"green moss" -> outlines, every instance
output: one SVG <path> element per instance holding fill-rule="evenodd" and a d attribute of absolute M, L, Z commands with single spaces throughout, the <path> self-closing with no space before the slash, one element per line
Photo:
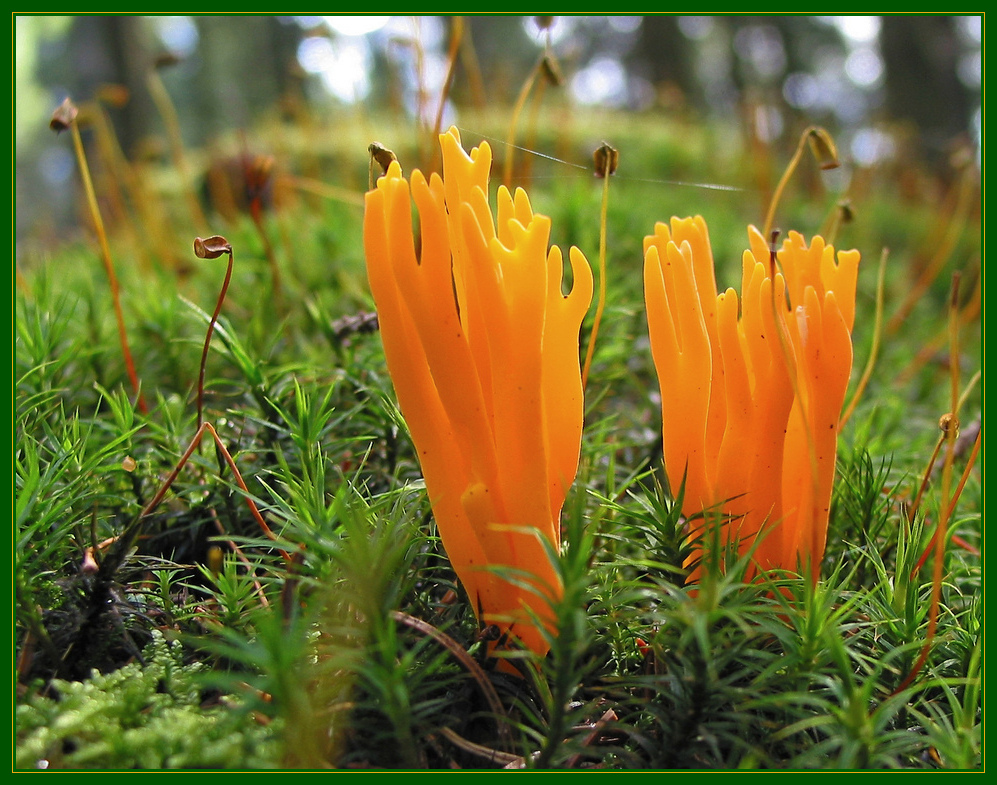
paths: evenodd
<path fill-rule="evenodd" d="M 16 708 L 16 768 L 21 769 L 232 769 L 275 767 L 279 750 L 273 727 L 246 721 L 245 713 L 216 698 L 206 701 L 199 682 L 207 667 L 199 662 L 184 665 L 181 644 L 166 641 L 158 631 L 144 653 L 145 665 L 134 662 L 106 675 L 96 672 L 81 682 L 52 680 L 45 691 L 51 698 L 34 691 Z"/>

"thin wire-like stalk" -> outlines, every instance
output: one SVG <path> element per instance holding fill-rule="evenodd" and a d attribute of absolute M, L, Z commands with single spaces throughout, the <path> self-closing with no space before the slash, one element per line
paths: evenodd
<path fill-rule="evenodd" d="M 263 532 L 270 539 L 277 542 L 278 538 L 263 518 L 251 496 L 249 490 L 240 473 L 234 460 L 212 425 L 204 421 L 198 428 L 190 444 L 176 465 L 155 495 L 139 514 L 138 521 L 149 515 L 158 507 L 201 441 L 206 431 L 212 436 L 225 462 L 233 473 L 236 483 L 245 495 L 246 501 L 252 516 Z M 279 550 L 285 561 L 290 561 L 290 557 L 285 551 Z"/>
<path fill-rule="evenodd" d="M 838 231 L 843 224 L 851 220 L 852 214 L 850 202 L 846 199 L 840 201 L 835 205 L 824 224 L 822 226 L 819 233 L 824 239 L 827 245 L 834 245 Z"/>
<path fill-rule="evenodd" d="M 982 426 L 976 439 L 966 466 L 954 492 L 949 506 L 948 514 L 950 521 L 953 514 L 957 502 L 967 482 L 979 452 L 981 446 L 982 436 Z"/>
<path fill-rule="evenodd" d="M 930 482 L 931 477 L 934 471 L 934 467 L 946 439 L 946 434 L 942 433 L 939 437 L 925 470 L 924 474 L 913 504 L 907 513 L 907 520 L 913 521 L 920 506 L 921 500 Z M 978 371 L 970 380 L 955 406 L 954 411 L 960 411 L 966 399 L 982 375 Z"/>
<path fill-rule="evenodd" d="M 204 383 L 206 364 L 210 343 L 214 328 L 222 307 L 232 275 L 234 260 L 234 252 L 230 247 L 227 253 L 228 259 L 226 273 L 216 304 L 214 311 L 209 321 L 200 362 L 197 389 L 197 427 L 200 428 L 203 420 L 203 405 Z"/>
<path fill-rule="evenodd" d="M 604 181 L 600 215 L 599 279 L 599 292 L 597 306 L 587 348 L 582 377 L 582 390 L 586 388 L 597 336 L 605 306 L 607 287 L 606 279 L 607 275 L 606 255 L 607 249 L 607 223 L 609 184 L 610 174 L 607 170 L 603 176 Z"/>
<path fill-rule="evenodd" d="M 209 433 L 215 442 L 217 451 L 231 470 L 238 486 L 243 492 L 251 515 L 267 537 L 273 541 L 279 540 L 266 522 L 255 504 L 234 460 L 212 425 L 205 421 L 199 427 L 187 448 L 173 469 L 152 498 L 137 516 L 114 541 L 116 547 L 109 553 L 100 566 L 100 571 L 108 575 L 113 575 L 131 550 L 140 533 L 143 521 L 156 510 L 201 442 L 205 433 Z M 262 606 L 268 607 L 269 603 L 263 590 L 262 584 L 254 578 L 254 587 Z M 291 556 L 282 549 L 278 549 L 286 564 L 291 563 Z M 252 565 L 240 554 L 242 560 L 252 573 Z M 236 545 L 235 552 L 240 553 Z"/>
<path fill-rule="evenodd" d="M 776 208 L 786 187 L 802 156 L 809 129 L 801 137 L 797 146 L 796 150 L 777 185 L 769 204 L 768 210 L 765 217 L 762 234 L 766 238 L 770 237 Z"/>
<path fill-rule="evenodd" d="M 948 517 L 950 521 L 953 517 L 956 505 L 967 482 L 975 463 L 981 444 L 982 428 L 977 436 L 971 453 L 948 507 Z M 937 529 L 914 568 L 913 573 L 918 572 L 936 546 L 938 535 Z M 965 548 L 969 543 L 962 542 Z"/>
<path fill-rule="evenodd" d="M 144 414 L 148 411 L 140 389 L 140 385 L 129 346 L 124 318 L 120 300 L 120 289 L 111 256 L 105 229 L 99 208 L 85 153 L 77 123 L 73 121 L 69 125 L 78 164 L 80 169 L 89 208 L 97 235 L 103 263 L 109 282 L 115 316 L 127 374 L 134 389 L 139 410 Z"/>
<path fill-rule="evenodd" d="M 763 236 L 770 237 L 776 209 L 787 184 L 799 163 L 805 146 L 809 145 L 822 170 L 832 169 L 839 166 L 836 147 L 830 134 L 820 126 L 810 125 L 802 133 L 796 150 L 781 178 L 770 201 L 768 210 L 765 218 Z"/>
<path fill-rule="evenodd" d="M 977 371 L 970 380 L 959 399 L 958 406 L 958 410 L 961 410 L 969 395 L 982 378 L 982 371 Z"/>
<path fill-rule="evenodd" d="M 914 501 L 907 513 L 907 520 L 913 521 L 919 508 L 923 496 L 926 490 L 937 459 L 945 442 L 945 434 L 943 433 L 938 439 L 925 470 L 923 477 Z"/>
<path fill-rule="evenodd" d="M 943 417 L 946 452 L 942 470 L 941 497 L 941 511 L 936 529 L 930 602 L 928 616 L 928 625 L 924 645 L 918 658 L 908 675 L 892 694 L 898 694 L 912 683 L 926 662 L 931 650 L 937 629 L 944 564 L 946 536 L 950 516 L 953 509 L 951 491 L 952 473 L 958 429 L 958 411 L 960 399 L 959 386 L 959 328 L 957 303 L 959 276 L 957 272 L 953 277 L 949 314 L 951 411 L 947 419 Z"/>
<path fill-rule="evenodd" d="M 871 377 L 878 355 L 883 324 L 883 312 L 886 262 L 888 257 L 888 249 L 884 248 L 881 256 L 877 280 L 874 326 L 872 340 L 869 357 L 851 400 L 839 420 L 838 426 L 839 430 L 843 429 L 853 412 Z"/>

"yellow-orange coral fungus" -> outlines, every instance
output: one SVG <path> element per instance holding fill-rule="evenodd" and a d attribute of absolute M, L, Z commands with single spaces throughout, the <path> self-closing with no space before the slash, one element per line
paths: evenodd
<path fill-rule="evenodd" d="M 369 282 L 375 300 L 388 369 L 417 452 L 444 547 L 481 621 L 509 632 L 534 651 L 543 655 L 549 646 L 533 619 L 550 620 L 549 599 L 560 594 L 558 579 L 540 538 L 558 548 L 561 506 L 577 471 L 583 415 L 583 398 L 578 355 L 579 328 L 593 296 L 591 268 L 578 248 L 570 248 L 571 292 L 562 294 L 563 259 L 558 247 L 548 247 L 551 219 L 533 213 L 525 191 L 499 188 L 497 221 L 493 221 L 487 197 L 491 152 L 487 142 L 465 154 L 456 127 L 440 135 L 445 177 L 412 172 L 410 186 L 396 161 L 366 196 L 364 238 Z M 416 252 L 411 215 L 412 199 L 418 211 L 422 250 Z M 522 579 L 510 583 L 488 568 L 498 566 L 520 572 Z"/>
<path fill-rule="evenodd" d="M 835 467 L 838 421 L 852 365 L 851 337 L 859 256 L 857 251 L 836 252 L 817 235 L 808 248 L 802 236 L 792 231 L 777 253 L 777 271 L 773 282 L 769 245 L 755 227 L 749 227 L 749 246 L 742 259 L 741 300 L 733 289 L 717 294 L 706 223 L 699 216 L 656 224 L 654 235 L 645 238 L 645 295 L 652 352 L 661 390 L 665 471 L 675 492 L 685 480 L 683 512 L 688 517 L 705 510 L 723 523 L 727 538 L 739 542 L 742 551 L 755 546 L 754 558 L 762 569 L 808 570 L 816 580 L 825 546 L 830 500 Z M 702 548 L 696 548 L 691 561 L 698 562 Z M 766 535 L 756 544 L 754 536 L 764 529 Z"/>

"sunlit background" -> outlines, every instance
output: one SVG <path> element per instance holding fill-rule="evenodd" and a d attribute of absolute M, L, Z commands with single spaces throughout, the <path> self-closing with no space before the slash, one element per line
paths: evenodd
<path fill-rule="evenodd" d="M 957 141 L 969 140 L 979 151 L 983 121 L 981 103 L 983 25 L 981 16 L 558 16 L 543 30 L 534 16 L 466 16 L 480 75 L 489 101 L 508 108 L 543 47 L 550 45 L 564 73 L 563 99 L 582 111 L 598 106 L 635 112 L 656 110 L 716 121 L 749 117 L 762 141 L 778 140 L 799 116 L 832 128 L 845 156 L 864 166 L 897 155 L 897 135 L 916 140 L 918 153 L 928 160 L 943 160 Z M 48 131 L 50 112 L 69 94 L 77 103 L 91 99 L 103 84 L 127 86 L 130 100 L 110 112 L 126 156 L 146 155 L 162 142 L 163 126 L 142 80 L 155 58 L 169 51 L 179 62 L 161 73 L 178 110 L 185 144 L 201 147 L 220 134 L 246 128 L 293 97 L 332 119 L 356 108 L 391 107 L 412 117 L 437 110 L 448 67 L 448 17 L 358 16 L 121 16 L 19 16 L 15 18 L 15 93 L 16 229 L 19 240 L 35 230 L 40 220 L 58 225 L 73 218 L 67 187 L 76 175 L 71 146 Z M 443 107 L 443 124 L 460 121 L 461 107 L 472 103 L 463 85 L 457 85 Z"/>

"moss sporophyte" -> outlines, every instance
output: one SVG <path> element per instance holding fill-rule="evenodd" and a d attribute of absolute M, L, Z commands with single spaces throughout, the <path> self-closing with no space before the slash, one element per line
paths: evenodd
<path fill-rule="evenodd" d="M 498 188 L 496 221 L 487 200 L 491 152 L 487 142 L 465 153 L 456 127 L 440 135 L 444 173 L 426 178 L 416 169 L 406 181 L 396 160 L 366 196 L 364 238 L 368 276 L 377 309 L 387 365 L 418 455 L 443 545 L 480 621 L 512 635 L 537 654 L 546 654 L 552 602 L 562 590 L 549 554 L 560 542 L 560 510 L 578 467 L 583 417 L 583 392 L 579 362 L 579 329 L 593 297 L 593 278 L 588 262 L 578 248 L 570 248 L 571 291 L 562 292 L 563 258 L 557 246 L 548 248 L 551 219 L 533 213 L 526 191 Z M 417 251 L 411 209 L 413 199 L 418 212 L 421 246 Z"/>
<path fill-rule="evenodd" d="M 825 547 L 840 415 L 852 365 L 851 330 L 854 322 L 858 251 L 836 251 L 817 235 L 808 246 L 802 236 L 792 231 L 777 252 L 753 226 L 748 228 L 750 248 L 743 253 L 740 310 L 738 294 L 731 288 L 717 295 L 712 254 L 705 221 L 699 216 L 657 224 L 653 235 L 645 238 L 645 294 L 651 346 L 661 391 L 665 470 L 674 493 L 684 487 L 683 514 L 696 519 L 697 544 L 689 560 L 692 581 L 699 575 L 704 526 L 722 526 L 721 541 L 737 542 L 742 553 L 753 547 L 754 562 L 763 570 L 805 571 L 816 581 Z"/>

